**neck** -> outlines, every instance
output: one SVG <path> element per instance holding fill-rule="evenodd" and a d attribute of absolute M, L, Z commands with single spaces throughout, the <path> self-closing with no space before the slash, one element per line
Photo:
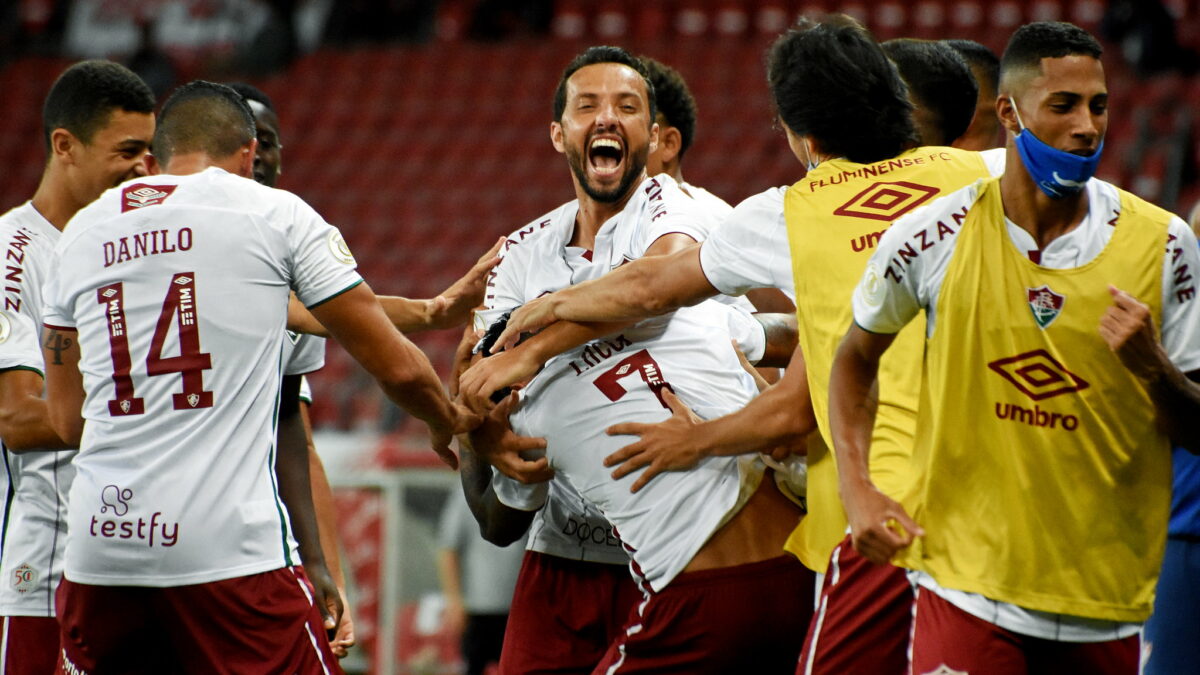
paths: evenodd
<path fill-rule="evenodd" d="M 1039 189 L 1026 170 L 1014 143 L 1010 140 L 1007 146 L 1006 169 L 1000 180 L 1001 195 L 1005 215 L 1033 237 L 1039 249 L 1044 249 L 1050 242 L 1074 229 L 1086 216 L 1089 205 L 1086 189 L 1061 199 L 1052 199 Z"/>
<path fill-rule="evenodd" d="M 35 209 L 49 222 L 60 231 L 64 229 L 67 223 L 84 204 L 78 203 L 67 186 L 67 181 L 62 168 L 53 163 L 48 163 L 38 187 L 31 201 Z"/>
<path fill-rule="evenodd" d="M 646 177 L 644 171 L 641 178 L 633 182 L 630 190 L 618 200 L 613 202 L 599 202 L 593 199 L 576 182 L 576 192 L 579 208 L 575 223 L 575 229 L 569 245 L 593 249 L 596 235 L 603 224 L 624 209 L 636 189 Z"/>
<path fill-rule="evenodd" d="M 205 153 L 201 152 L 183 154 L 173 155 L 164 168 L 164 173 L 172 175 L 186 175 L 198 173 L 210 167 L 215 166 L 222 168 L 228 168 L 214 160 Z"/>

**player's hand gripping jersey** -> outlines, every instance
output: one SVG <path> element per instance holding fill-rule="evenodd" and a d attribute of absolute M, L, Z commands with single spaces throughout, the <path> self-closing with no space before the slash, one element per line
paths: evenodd
<path fill-rule="evenodd" d="M 275 414 L 282 372 L 283 337 L 289 288 L 311 307 L 362 282 L 339 232 L 297 197 L 212 168 L 194 175 L 152 177 L 108 191 L 72 220 L 58 247 L 58 275 L 47 288 L 45 322 L 49 327 L 78 331 L 85 399 L 83 414 L 86 421 L 70 503 L 66 577 L 86 584 L 166 586 L 193 584 L 257 573 L 296 564 L 295 546 L 274 479 Z"/>

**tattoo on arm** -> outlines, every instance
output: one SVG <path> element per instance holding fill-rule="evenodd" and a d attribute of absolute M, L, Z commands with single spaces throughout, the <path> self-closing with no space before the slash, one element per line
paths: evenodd
<path fill-rule="evenodd" d="M 47 350 L 54 351 L 54 358 L 53 365 L 64 365 L 61 357 L 61 353 L 72 346 L 72 339 L 65 336 L 57 330 L 50 330 L 46 335 L 46 339 L 43 346 Z"/>

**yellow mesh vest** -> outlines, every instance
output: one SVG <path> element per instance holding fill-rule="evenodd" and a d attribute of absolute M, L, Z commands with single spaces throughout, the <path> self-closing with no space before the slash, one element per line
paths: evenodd
<path fill-rule="evenodd" d="M 808 513 L 784 546 L 810 568 L 824 573 L 832 548 L 844 537 L 847 521 L 839 498 L 837 474 L 828 420 L 828 384 L 836 348 L 852 322 L 851 297 L 882 234 L 898 217 L 990 174 L 979 154 L 946 147 L 921 147 L 903 153 L 892 159 L 865 165 L 841 159 L 824 162 L 786 192 L 785 211 L 794 274 L 800 343 L 805 357 L 814 410 L 824 442 L 810 442 L 808 460 Z M 896 498 L 910 485 L 909 466 L 916 415 L 924 328 L 923 317 L 902 331 L 881 363 L 879 409 L 871 447 L 871 473 L 879 488 Z"/>
<path fill-rule="evenodd" d="M 1110 283 L 1148 304 L 1158 326 L 1162 315 L 1162 268 L 1170 214 L 1125 193 L 1112 239 L 1096 259 L 1077 269 L 1043 269 L 1021 254 L 1007 235 L 997 179 L 987 182 L 963 221 L 936 307 L 934 332 L 927 344 L 926 375 L 913 465 L 922 468 L 912 515 L 928 533 L 899 562 L 928 572 L 944 587 L 973 592 L 1030 609 L 1115 621 L 1143 621 L 1149 616 L 1165 540 L 1171 485 L 1171 457 L 1168 439 L 1156 429 L 1154 406 L 1136 378 L 1122 365 L 1097 332 L 1100 319 L 1111 304 Z"/>

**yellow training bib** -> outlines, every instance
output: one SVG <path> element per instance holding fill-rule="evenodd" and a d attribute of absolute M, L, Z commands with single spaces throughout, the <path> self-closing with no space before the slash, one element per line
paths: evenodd
<path fill-rule="evenodd" d="M 946 147 L 923 147 L 909 150 L 892 159 L 864 165 L 842 159 L 826 161 L 786 192 L 785 211 L 794 275 L 800 342 L 805 358 L 814 411 L 824 443 L 811 443 L 808 458 L 808 513 L 784 546 L 812 570 L 824 572 L 832 549 L 845 535 L 847 520 L 839 498 L 837 473 L 828 418 L 828 387 L 835 350 L 853 321 L 851 297 L 882 234 L 896 219 L 942 196 L 990 175 L 980 154 Z M 879 407 L 871 445 L 871 475 L 880 490 L 897 499 L 911 484 L 910 460 L 915 426 L 925 328 L 922 316 L 901 332 L 881 363 Z"/>
<path fill-rule="evenodd" d="M 1125 368 L 1098 333 L 1099 322 L 1111 303 L 1110 283 L 1149 305 L 1157 325 L 1161 325 L 1163 260 L 1170 214 L 1124 192 L 1113 237 L 1095 260 L 1074 269 L 1046 269 L 1032 262 L 1015 247 L 1007 234 L 998 180 L 983 183 L 961 226 L 936 306 L 936 324 L 927 344 L 926 375 L 913 465 L 920 468 L 912 514 L 928 534 L 902 555 L 898 563 L 928 572 L 939 584 L 1031 609 L 1113 621 L 1144 621 L 1149 615 L 1165 540 L 1171 487 L 1171 457 L 1168 439 L 1156 427 L 1154 406 L 1138 380 Z"/>

